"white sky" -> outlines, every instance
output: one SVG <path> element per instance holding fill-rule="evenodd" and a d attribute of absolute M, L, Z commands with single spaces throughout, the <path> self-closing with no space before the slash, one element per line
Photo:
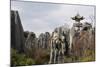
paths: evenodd
<path fill-rule="evenodd" d="M 78 13 L 80 13 L 80 15 L 85 17 L 85 18 L 84 22 L 85 21 L 91 22 L 91 18 L 90 20 L 89 16 L 95 17 L 95 8 L 94 6 L 90 6 L 76 5 L 60 4 L 47 3 L 31 2 L 15 1 L 11 1 L 11 9 L 14 10 L 18 10 L 24 30 L 25 31 L 30 31 L 35 32 L 37 36 L 41 33 L 47 32 L 51 32 L 55 29 L 54 28 L 61 26 L 65 24 L 68 24 L 70 27 L 74 21 L 70 19 L 72 18 L 71 17 L 75 16 Z M 93 22 L 95 22 L 95 19 L 93 19 Z"/>

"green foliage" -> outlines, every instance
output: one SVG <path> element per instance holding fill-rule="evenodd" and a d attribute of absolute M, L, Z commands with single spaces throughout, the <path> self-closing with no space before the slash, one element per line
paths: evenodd
<path fill-rule="evenodd" d="M 88 50 L 84 50 L 82 54 L 82 56 L 65 56 L 64 60 L 65 62 L 65 63 L 78 62 L 84 62 L 95 61 L 95 50 L 86 49 Z"/>
<path fill-rule="evenodd" d="M 95 61 L 95 51 L 93 50 L 84 50 L 84 57 L 79 58 L 80 60 L 80 62 L 86 62 L 91 61 Z"/>
<path fill-rule="evenodd" d="M 30 54 L 29 55 L 27 54 L 27 56 L 25 54 L 22 54 L 22 53 L 18 53 L 18 51 L 14 49 L 11 49 L 11 64 L 12 64 L 12 66 L 34 65 L 34 64 L 37 65 L 37 64 L 48 64 L 49 61 L 49 58 L 50 56 L 49 56 L 49 53 L 46 51 L 42 49 L 35 50 L 35 52 L 28 51 Z M 27 56 L 29 56 L 27 57 Z M 32 55 L 31 55 L 32 54 Z M 30 57 L 30 58 L 29 57 Z M 33 60 L 34 59 L 34 60 Z"/>
<path fill-rule="evenodd" d="M 14 49 L 11 49 L 11 64 L 12 66 L 25 65 L 30 65 L 35 64 L 34 60 L 30 58 L 29 58 L 24 54 L 22 54 L 18 53 L 18 51 Z"/>
<path fill-rule="evenodd" d="M 50 58 L 49 51 L 48 51 L 44 49 L 37 49 L 30 51 L 32 50 L 28 51 L 29 55 L 28 53 L 27 56 L 24 54 L 18 53 L 18 51 L 13 49 L 11 49 L 11 62 L 13 66 L 26 65 L 32 65 L 36 64 L 34 65 L 44 64 L 48 64 Z M 91 49 L 87 50 L 89 49 L 85 50 L 82 52 L 82 56 L 73 56 L 75 55 L 64 56 L 64 62 L 67 63 L 78 62 L 82 62 L 95 61 L 95 50 L 89 50 Z"/>

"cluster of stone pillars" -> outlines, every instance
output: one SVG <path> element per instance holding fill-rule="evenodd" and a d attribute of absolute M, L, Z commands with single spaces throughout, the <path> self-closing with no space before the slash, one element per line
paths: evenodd
<path fill-rule="evenodd" d="M 54 31 L 51 41 L 51 46 L 50 50 L 51 48 L 50 59 L 49 63 L 53 64 L 54 63 L 64 63 L 64 57 L 65 43 L 63 42 L 64 40 L 64 36 L 59 36 L 59 34 L 55 32 Z"/>

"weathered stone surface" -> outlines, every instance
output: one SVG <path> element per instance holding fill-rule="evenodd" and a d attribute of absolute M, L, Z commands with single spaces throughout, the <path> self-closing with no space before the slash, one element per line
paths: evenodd
<path fill-rule="evenodd" d="M 64 39 L 65 45 L 65 54 L 68 54 L 70 41 L 70 35 L 69 37 L 70 33 L 70 30 L 68 26 L 69 25 L 64 25 L 60 27 L 59 27 L 54 30 L 55 33 L 56 31 L 59 35 L 60 36 L 64 36 L 65 40 Z"/>
<path fill-rule="evenodd" d="M 68 54 L 69 46 L 69 28 L 64 26 L 62 26 L 57 28 L 56 28 L 52 34 L 51 39 L 51 44 L 50 42 L 51 48 L 50 47 L 51 52 L 50 55 L 50 59 L 49 63 L 64 63 L 64 55 L 67 54 Z"/>
<path fill-rule="evenodd" d="M 16 49 L 21 52 L 25 51 L 24 50 L 24 47 L 25 41 L 23 29 L 19 15 L 18 11 L 13 11 L 12 9 L 11 14 L 11 47 Z"/>
<path fill-rule="evenodd" d="M 41 33 L 38 39 L 38 44 L 39 48 L 49 48 L 50 35 L 50 33 L 48 32 L 44 32 L 46 33 Z"/>
<path fill-rule="evenodd" d="M 33 49 L 31 48 L 36 47 L 37 43 L 36 45 L 36 37 L 35 33 L 31 32 L 25 32 L 26 36 L 25 44 L 25 48 L 29 49 Z"/>
<path fill-rule="evenodd" d="M 64 36 L 58 36 L 60 35 L 56 32 L 53 32 L 51 42 L 51 49 L 50 58 L 50 62 L 48 63 L 63 63 L 64 61 L 64 52 L 65 48 L 64 50 L 65 46 L 65 43 L 63 42 L 64 38 Z"/>

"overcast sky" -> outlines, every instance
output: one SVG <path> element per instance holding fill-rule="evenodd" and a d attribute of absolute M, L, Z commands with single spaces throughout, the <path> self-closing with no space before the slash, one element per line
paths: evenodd
<path fill-rule="evenodd" d="M 85 21 L 91 22 L 91 20 L 89 16 L 95 17 L 95 11 L 94 13 L 95 9 L 94 6 L 90 6 L 76 5 L 60 4 L 46 3 L 30 2 L 15 1 L 11 1 L 11 9 L 13 10 L 17 10 L 19 13 L 21 20 L 24 30 L 25 31 L 30 31 L 35 32 L 37 36 L 41 33 L 44 32 L 42 33 L 49 31 L 47 32 L 51 32 L 55 29 L 54 28 L 61 26 L 65 24 L 68 24 L 71 28 L 71 26 L 74 21 L 70 19 L 72 18 L 71 17 L 75 16 L 78 12 L 81 16 L 84 16 L 85 18 L 84 22 Z M 95 23 L 94 19 L 93 20 Z"/>

